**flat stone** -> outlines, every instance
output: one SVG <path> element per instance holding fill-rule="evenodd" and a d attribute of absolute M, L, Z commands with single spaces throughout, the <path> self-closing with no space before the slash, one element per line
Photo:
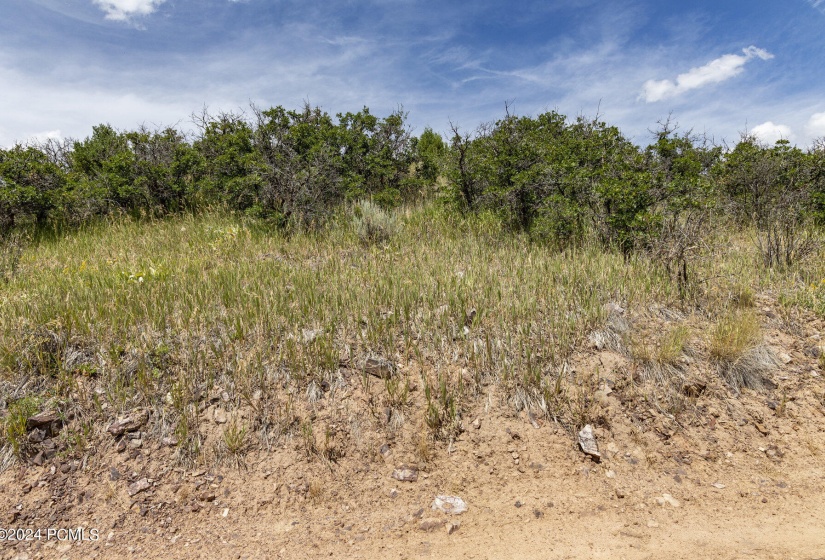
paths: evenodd
<path fill-rule="evenodd" d="M 383 358 L 367 358 L 364 363 L 363 370 L 368 374 L 385 380 L 391 378 L 395 371 L 395 367 L 393 363 Z"/>
<path fill-rule="evenodd" d="M 401 481 L 410 482 L 414 482 L 418 480 L 418 469 L 406 465 L 402 465 L 401 467 L 397 468 L 393 471 L 391 476 L 395 479 Z"/>
<path fill-rule="evenodd" d="M 50 410 L 46 410 L 34 415 L 27 419 L 26 424 L 27 430 L 31 430 L 51 423 L 59 420 L 59 417 L 56 411 Z"/>
<path fill-rule="evenodd" d="M 656 498 L 657 504 L 661 506 L 669 505 L 672 507 L 676 508 L 680 507 L 680 502 L 671 495 L 669 494 L 663 494 L 663 496 Z"/>
<path fill-rule="evenodd" d="M 149 419 L 149 411 L 144 409 L 142 410 L 136 411 L 129 415 L 118 419 L 107 428 L 107 431 L 114 436 L 119 436 L 127 432 L 131 432 L 139 430 Z"/>
<path fill-rule="evenodd" d="M 143 478 L 130 485 L 127 489 L 130 497 L 133 496 L 150 488 L 152 485 L 147 478 Z"/>
<path fill-rule="evenodd" d="M 425 518 L 420 521 L 418 525 L 419 530 L 426 532 L 431 532 L 445 526 L 446 520 L 442 519 L 430 518 Z"/>

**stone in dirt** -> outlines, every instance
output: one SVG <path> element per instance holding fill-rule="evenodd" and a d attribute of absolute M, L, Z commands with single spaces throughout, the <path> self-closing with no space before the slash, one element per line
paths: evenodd
<path fill-rule="evenodd" d="M 661 506 L 668 504 L 672 507 L 676 508 L 680 507 L 680 502 L 671 495 L 669 494 L 664 494 L 656 499 L 657 504 Z"/>
<path fill-rule="evenodd" d="M 420 520 L 422 521 L 419 524 L 419 530 L 426 532 L 431 532 L 438 529 L 446 524 L 446 520 L 430 518 Z"/>
<path fill-rule="evenodd" d="M 439 495 L 435 499 L 432 505 L 432 509 L 440 511 L 447 514 L 458 515 L 466 512 L 468 508 L 465 502 L 459 497 L 455 496 Z"/>
<path fill-rule="evenodd" d="M 391 476 L 395 479 L 401 481 L 410 482 L 414 482 L 418 480 L 418 469 L 406 465 L 402 465 L 402 466 L 394 470 Z"/>
<path fill-rule="evenodd" d="M 34 444 L 41 443 L 46 437 L 46 432 L 41 429 L 36 428 L 28 434 L 28 441 Z"/>
<path fill-rule="evenodd" d="M 446 526 L 447 534 L 450 535 L 459 530 L 460 526 L 460 522 L 450 522 L 446 524 Z"/>
<path fill-rule="evenodd" d="M 395 371 L 395 365 L 390 361 L 383 358 L 367 358 L 364 363 L 363 370 L 368 374 L 385 380 L 391 378 Z"/>
<path fill-rule="evenodd" d="M 601 454 L 598 448 L 592 426 L 588 424 L 583 427 L 578 434 L 578 441 L 581 448 L 584 453 L 592 458 L 598 463 L 601 459 Z"/>
<path fill-rule="evenodd" d="M 50 424 L 59 420 L 58 413 L 52 410 L 46 410 L 48 411 L 43 411 L 30 417 L 26 422 L 26 426 L 27 430 L 32 430 L 39 427 Z"/>
<path fill-rule="evenodd" d="M 150 488 L 152 485 L 147 478 L 143 478 L 131 484 L 127 489 L 130 497 L 133 496 Z"/>
<path fill-rule="evenodd" d="M 149 411 L 144 409 L 142 410 L 136 411 L 125 417 L 120 418 L 114 422 L 108 427 L 107 431 L 114 436 L 119 436 L 127 432 L 131 432 L 136 431 L 144 425 L 149 419 Z"/>

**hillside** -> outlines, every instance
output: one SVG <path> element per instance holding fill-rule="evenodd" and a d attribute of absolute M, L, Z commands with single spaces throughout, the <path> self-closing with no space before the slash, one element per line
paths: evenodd
<path fill-rule="evenodd" d="M 501 231 L 499 223 L 480 217 L 462 218 L 429 203 L 371 215 L 342 213 L 333 226 L 311 233 L 288 234 L 250 219 L 211 214 L 151 221 L 120 220 L 32 244 L 22 252 L 14 277 L 0 289 L 4 447 L 0 488 L 5 528 L 84 528 L 101 536 L 97 542 L 4 542 L 2 558 L 206 557 L 211 558 L 329 557 L 402 558 L 456 556 L 470 558 L 528 557 L 819 558 L 823 553 L 825 387 L 822 332 L 825 303 L 825 265 L 820 252 L 787 268 L 766 268 L 748 229 L 715 228 L 692 260 L 688 290 L 661 261 L 640 252 L 627 256 L 590 241 L 563 250 Z M 468 511 L 454 517 L 430 509 L 437 495 L 459 496 Z M 583 454 L 577 434 L 587 424 L 593 429 L 601 460 Z"/>

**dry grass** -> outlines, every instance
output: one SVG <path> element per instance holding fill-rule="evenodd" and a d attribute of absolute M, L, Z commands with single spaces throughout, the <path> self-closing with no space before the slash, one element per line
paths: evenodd
<path fill-rule="evenodd" d="M 710 334 L 708 345 L 711 358 L 715 361 L 720 372 L 731 387 L 737 391 L 746 388 L 757 390 L 764 389 L 769 382 L 766 375 L 779 364 L 772 350 L 762 343 L 762 334 L 757 315 L 751 310 L 736 310 L 723 315 Z"/>
<path fill-rule="evenodd" d="M 449 440 L 460 429 L 467 400 L 484 396 L 490 383 L 498 386 L 502 401 L 569 423 L 589 421 L 588 382 L 565 373 L 565 362 L 592 332 L 602 348 L 626 351 L 629 324 L 625 317 L 606 312 L 606 302 L 621 302 L 629 314 L 650 304 L 679 306 L 679 291 L 663 268 L 642 255 L 626 258 L 593 244 L 562 252 L 501 231 L 496 222 L 483 218 L 459 218 L 431 205 L 369 216 L 386 225 L 390 235 L 369 236 L 363 217 L 342 214 L 328 230 L 290 235 L 266 229 L 259 223 L 217 214 L 140 223 L 121 221 L 24 248 L 14 276 L 0 288 L 0 388 L 9 396 L 60 397 L 59 403 L 84 411 L 82 418 L 106 421 L 119 412 L 143 405 L 164 421 L 160 429 L 177 435 L 180 459 L 190 461 L 205 452 L 201 410 L 204 402 L 225 388 L 250 412 L 242 439 L 232 435 L 223 447 L 243 450 L 257 442 L 268 449 L 285 437 L 297 437 L 311 456 L 324 452 L 322 427 L 315 433 L 309 412 L 323 399 L 333 399 L 358 383 L 357 365 L 368 357 L 382 357 L 406 373 L 396 381 L 373 383 L 370 391 L 377 414 L 390 407 L 391 429 L 411 428 L 415 406 L 423 409 L 427 448 L 435 438 Z M 702 304 L 711 310 L 737 293 L 740 304 L 768 286 L 788 304 L 825 310 L 825 286 L 800 290 L 797 278 L 825 277 L 825 259 L 811 259 L 809 269 L 764 273 L 748 244 L 721 238 L 714 258 L 700 261 L 694 276 L 701 280 Z M 759 345 L 755 315 L 746 307 L 719 321 L 710 339 L 711 353 L 736 387 L 752 383 L 736 364 L 768 363 L 765 355 L 747 353 Z M 651 352 L 651 362 L 673 365 L 683 350 L 688 333 L 679 327 L 665 334 Z M 410 381 L 423 388 L 411 396 Z"/>

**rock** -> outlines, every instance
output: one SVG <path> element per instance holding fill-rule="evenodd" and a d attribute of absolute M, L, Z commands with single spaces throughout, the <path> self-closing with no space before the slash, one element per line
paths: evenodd
<path fill-rule="evenodd" d="M 431 532 L 442 527 L 446 525 L 446 520 L 442 519 L 429 518 L 425 518 L 420 521 L 418 526 L 419 530 L 426 532 Z"/>
<path fill-rule="evenodd" d="M 476 418 L 472 423 L 472 427 L 477 430 L 480 429 L 481 425 L 481 421 L 480 418 Z"/>
<path fill-rule="evenodd" d="M 771 459 L 776 460 L 780 459 L 784 456 L 784 452 L 779 449 L 776 445 L 769 445 L 765 451 L 766 456 Z"/>
<path fill-rule="evenodd" d="M 624 499 L 626 495 L 623 489 L 617 488 L 615 491 L 616 497 L 620 499 Z"/>
<path fill-rule="evenodd" d="M 367 358 L 364 363 L 363 370 L 368 374 L 385 380 L 391 378 L 395 371 L 395 365 L 391 362 L 383 358 Z"/>
<path fill-rule="evenodd" d="M 121 473 L 115 467 L 111 467 L 110 470 L 109 476 L 110 480 L 115 481 L 119 480 L 121 477 Z"/>
<path fill-rule="evenodd" d="M 791 364 L 790 363 L 794 360 L 791 356 L 786 353 L 780 353 L 778 357 L 781 362 L 785 365 Z"/>
<path fill-rule="evenodd" d="M 124 439 L 117 443 L 116 450 L 119 454 L 120 453 L 124 452 L 126 449 L 127 443 Z"/>
<path fill-rule="evenodd" d="M 51 410 L 47 410 L 32 416 L 26 421 L 26 426 L 27 430 L 30 430 L 59 421 L 59 417 L 56 411 Z"/>
<path fill-rule="evenodd" d="M 458 515 L 467 511 L 467 505 L 460 497 L 443 495 L 438 495 L 435 499 L 432 505 L 432 509 L 454 515 Z"/>
<path fill-rule="evenodd" d="M 722 489 L 726 488 L 726 485 L 718 482 L 714 483 L 713 482 L 712 486 L 717 489 Z"/>
<path fill-rule="evenodd" d="M 611 470 L 607 470 L 609 471 L 606 471 L 605 475 L 607 478 L 611 478 L 611 479 L 616 477 L 616 475 L 615 471 Z"/>
<path fill-rule="evenodd" d="M 136 449 L 141 448 L 143 443 L 142 439 L 134 439 L 130 440 L 130 445 L 131 447 Z"/>
<path fill-rule="evenodd" d="M 168 436 L 170 437 L 166 437 L 162 438 L 161 442 L 164 446 L 173 447 L 177 446 L 178 442 L 177 438 L 173 436 Z"/>
<path fill-rule="evenodd" d="M 654 520 L 648 520 L 647 525 L 648 528 L 658 528 L 659 526 L 659 524 Z"/>
<path fill-rule="evenodd" d="M 39 451 L 32 460 L 32 463 L 38 466 L 42 466 L 44 464 L 45 460 L 45 455 L 44 451 Z"/>
<path fill-rule="evenodd" d="M 661 506 L 669 505 L 672 507 L 676 508 L 680 507 L 680 502 L 674 498 L 669 494 L 664 494 L 656 499 L 657 504 Z"/>
<path fill-rule="evenodd" d="M 410 482 L 414 482 L 418 480 L 418 469 L 406 465 L 402 465 L 402 466 L 394 470 L 391 476 L 395 479 L 401 481 Z"/>
<path fill-rule="evenodd" d="M 390 498 L 394 499 L 398 497 L 399 493 L 397 489 L 393 488 L 389 491 L 389 493 L 388 494 Z"/>
<path fill-rule="evenodd" d="M 383 458 L 386 459 L 390 456 L 392 452 L 388 444 L 384 443 L 380 448 L 379 451 Z"/>
<path fill-rule="evenodd" d="M 46 437 L 46 433 L 43 429 L 36 428 L 28 434 L 28 441 L 34 444 L 41 443 Z"/>
<path fill-rule="evenodd" d="M 127 489 L 130 497 L 133 496 L 150 488 L 152 485 L 147 478 L 143 478 L 130 485 Z"/>
<path fill-rule="evenodd" d="M 149 411 L 144 409 L 142 410 L 136 411 L 125 417 L 120 418 L 114 422 L 108 427 L 107 431 L 114 436 L 119 436 L 127 432 L 131 432 L 139 430 L 149 419 Z"/>
<path fill-rule="evenodd" d="M 446 530 L 448 535 L 450 535 L 459 530 L 460 526 L 460 522 L 448 522 L 446 525 Z"/>
<path fill-rule="evenodd" d="M 599 451 L 593 431 L 592 426 L 588 424 L 583 427 L 578 434 L 578 441 L 581 448 L 584 453 L 594 459 L 596 462 L 600 462 L 601 458 L 601 454 Z"/>
<path fill-rule="evenodd" d="M 754 424 L 756 428 L 762 435 L 766 436 L 770 433 L 768 429 L 762 424 L 758 422 L 754 423 Z"/>
<path fill-rule="evenodd" d="M 218 407 L 214 409 L 213 418 L 216 424 L 225 424 L 228 420 L 226 412 L 223 408 Z"/>

